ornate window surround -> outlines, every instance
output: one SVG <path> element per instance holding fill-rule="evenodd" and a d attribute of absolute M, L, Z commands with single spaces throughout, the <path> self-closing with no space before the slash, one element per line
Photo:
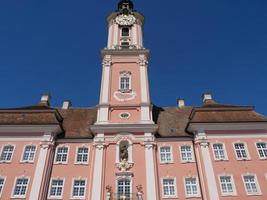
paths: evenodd
<path fill-rule="evenodd" d="M 168 176 L 164 176 L 166 177 L 162 177 L 161 180 L 161 186 L 162 194 L 162 198 L 165 198 L 163 199 L 168 198 L 172 199 L 174 198 L 178 198 L 177 187 L 176 177 Z M 173 195 L 164 195 L 164 186 L 163 181 L 166 179 L 173 179 L 174 181 L 174 190 L 175 194 Z"/>
<path fill-rule="evenodd" d="M 14 144 L 9 143 L 5 145 L 4 145 L 1 150 L 0 159 L 0 163 L 11 163 L 16 149 L 16 145 Z M 10 160 L 1 160 L 1 159 L 3 152 L 4 148 L 8 146 L 13 146 L 13 149 L 12 154 Z"/>
<path fill-rule="evenodd" d="M 173 156 L 173 154 L 172 145 L 167 144 L 163 144 L 159 146 L 159 152 L 158 150 L 160 164 L 167 164 L 174 163 Z M 170 148 L 170 154 L 171 160 L 169 161 L 163 161 L 161 158 L 161 148 L 165 148 L 168 147 Z"/>
<path fill-rule="evenodd" d="M 249 196 L 253 196 L 253 195 L 257 196 L 258 195 L 262 195 L 261 189 L 257 178 L 256 174 L 252 173 L 248 173 L 240 175 L 242 176 L 242 178 L 243 182 L 245 191 L 247 192 L 245 193 Z M 248 193 L 247 190 L 244 178 L 246 176 L 252 176 L 254 177 L 256 186 L 258 191 L 255 193 Z"/>
<path fill-rule="evenodd" d="M 214 158 L 215 161 L 225 161 L 229 160 L 228 155 L 226 148 L 225 143 L 217 141 L 213 143 L 212 142 L 211 146 Z M 224 154 L 224 156 L 226 158 L 222 159 L 217 159 L 215 153 L 214 146 L 212 146 L 216 144 L 218 144 L 222 145 Z"/>
<path fill-rule="evenodd" d="M 129 180 L 130 182 L 130 194 L 134 193 L 133 192 L 133 177 L 132 179 L 133 174 L 129 173 L 123 173 L 121 174 L 117 174 L 115 182 L 116 188 L 116 193 L 118 193 L 118 182 L 122 180 Z"/>
<path fill-rule="evenodd" d="M 51 177 L 49 185 L 48 196 L 47 200 L 48 199 L 62 199 L 64 194 L 65 179 L 65 176 L 64 178 L 62 177 Z M 51 196 L 50 194 L 52 185 L 52 181 L 55 180 L 63 180 L 62 190 L 61 192 L 61 196 Z"/>
<path fill-rule="evenodd" d="M 5 180 L 3 182 L 2 188 L 0 192 L 0 198 L 1 198 L 5 185 L 6 181 L 6 177 L 4 176 L 0 176 L 0 180 L 1 179 Z"/>
<path fill-rule="evenodd" d="M 68 164 L 69 155 L 70 151 L 70 147 L 64 144 L 60 145 L 59 144 L 56 148 L 54 162 L 54 164 Z M 63 148 L 64 147 L 68 149 L 67 154 L 67 156 L 66 161 L 56 161 L 57 156 L 58 152 L 58 148 Z"/>
<path fill-rule="evenodd" d="M 132 72 L 128 71 L 121 71 L 119 76 L 119 87 L 118 87 L 120 92 L 125 93 L 130 93 L 132 90 Z M 121 88 L 121 84 L 122 78 L 126 78 L 125 77 L 129 78 L 129 89 L 125 89 Z"/>
<path fill-rule="evenodd" d="M 182 163 L 188 163 L 195 162 L 195 157 L 193 147 L 191 144 L 184 144 L 179 147 L 180 153 L 180 159 Z M 183 160 L 182 153 L 182 147 L 187 147 L 185 146 L 190 147 L 191 155 L 191 160 Z"/>
<path fill-rule="evenodd" d="M 224 173 L 220 174 L 217 175 L 217 176 L 220 188 L 221 194 L 223 196 L 236 196 L 237 194 L 237 192 L 235 184 L 234 178 L 232 174 Z M 222 176 L 227 176 L 231 177 L 231 183 L 233 188 L 233 192 L 231 193 L 223 193 L 221 182 L 221 181 L 220 177 L 224 177 Z"/>
<path fill-rule="evenodd" d="M 23 163 L 34 163 L 37 151 L 37 146 L 34 144 L 25 144 L 23 148 L 23 152 L 22 153 L 20 162 Z M 24 160 L 24 156 L 26 148 L 26 147 L 30 147 L 28 146 L 34 146 L 35 148 L 35 150 L 33 160 Z"/>
<path fill-rule="evenodd" d="M 11 194 L 11 198 L 14 199 L 26 198 L 27 193 L 29 188 L 30 178 L 31 177 L 27 176 L 22 175 L 24 176 L 19 176 L 15 177 L 12 190 Z M 26 179 L 28 180 L 26 188 L 25 195 L 14 195 L 15 189 L 17 184 L 17 180 L 20 179 Z"/>
<path fill-rule="evenodd" d="M 259 159 L 262 160 L 266 160 L 267 158 L 267 157 L 261 157 L 259 151 L 258 146 L 257 148 L 257 144 L 264 143 L 265 143 L 267 147 L 267 142 L 265 141 L 260 140 L 256 142 L 255 143 L 255 147 L 258 154 Z"/>
<path fill-rule="evenodd" d="M 184 185 L 184 189 L 186 197 L 187 198 L 199 197 L 201 196 L 200 193 L 200 188 L 198 176 L 194 176 L 190 175 L 189 176 L 185 176 L 183 177 Z M 197 194 L 192 195 L 188 195 L 186 191 L 186 179 L 190 179 L 188 178 L 192 178 L 196 179 Z"/>
<path fill-rule="evenodd" d="M 242 160 L 240 161 L 245 160 L 251 160 L 251 159 L 248 149 L 247 143 L 239 140 L 232 143 L 233 144 L 233 148 L 236 158 L 236 160 Z M 247 158 L 238 158 L 235 146 L 235 144 L 244 144 L 244 149 L 247 155 Z"/>
<path fill-rule="evenodd" d="M 74 164 L 77 165 L 87 165 L 89 164 L 90 154 L 90 147 L 88 145 L 84 144 L 80 145 L 76 147 L 75 155 L 75 159 Z M 87 148 L 88 150 L 87 157 L 87 161 L 85 162 L 81 162 L 83 161 L 79 162 L 77 160 L 78 156 L 78 152 L 79 148 Z"/>
<path fill-rule="evenodd" d="M 72 177 L 71 191 L 70 195 L 70 199 L 84 199 L 86 198 L 87 190 L 87 178 L 79 177 L 74 177 L 73 179 Z M 84 188 L 85 186 L 84 196 L 80 197 L 75 197 L 73 196 L 74 186 L 74 182 L 77 181 L 85 181 L 85 185 Z"/>

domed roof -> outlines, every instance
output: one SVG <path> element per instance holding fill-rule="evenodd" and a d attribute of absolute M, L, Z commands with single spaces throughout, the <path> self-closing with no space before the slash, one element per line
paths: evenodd
<path fill-rule="evenodd" d="M 122 10 L 125 9 L 125 4 L 127 6 L 129 10 L 133 10 L 134 6 L 133 2 L 130 0 L 120 0 L 120 2 L 118 4 L 118 10 Z"/>

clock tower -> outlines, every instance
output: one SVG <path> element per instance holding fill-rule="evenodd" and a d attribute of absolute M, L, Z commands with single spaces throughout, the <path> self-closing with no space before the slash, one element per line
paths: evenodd
<path fill-rule="evenodd" d="M 145 49 L 143 45 L 143 32 L 144 18 L 140 13 L 135 11 L 133 3 L 129 0 L 121 0 L 118 5 L 118 10 L 114 12 L 107 18 L 108 26 L 108 38 L 107 47 L 101 51 L 103 63 L 102 79 L 97 124 L 115 124 L 119 123 L 128 124 L 138 123 L 143 124 L 153 124 L 152 119 L 147 69 L 149 54 L 149 50 Z"/>
<path fill-rule="evenodd" d="M 148 74 L 148 68 L 149 50 L 144 47 L 143 40 L 143 33 L 144 17 L 138 12 L 134 10 L 134 6 L 131 0 L 121 0 L 118 4 L 117 10 L 109 15 L 107 19 L 108 29 L 108 37 L 107 46 L 101 51 L 102 59 L 102 75 L 100 97 L 96 122 L 91 128 L 95 135 L 94 140 L 94 154 L 95 158 L 92 191 L 92 200 L 103 200 L 106 193 L 106 200 L 117 195 L 120 199 L 138 196 L 138 199 L 149 200 L 157 200 L 155 168 L 154 133 L 157 129 L 157 125 L 153 122 L 152 115 L 152 106 L 150 100 Z M 142 191 L 140 188 L 145 188 L 150 192 Z M 139 167 L 145 168 L 145 170 L 138 171 Z M 135 188 L 139 188 L 136 192 Z"/>

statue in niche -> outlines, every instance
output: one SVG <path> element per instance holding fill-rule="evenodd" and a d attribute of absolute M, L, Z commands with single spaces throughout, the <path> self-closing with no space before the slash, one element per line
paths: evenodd
<path fill-rule="evenodd" d="M 120 145 L 120 161 L 128 161 L 128 144 L 124 142 Z"/>

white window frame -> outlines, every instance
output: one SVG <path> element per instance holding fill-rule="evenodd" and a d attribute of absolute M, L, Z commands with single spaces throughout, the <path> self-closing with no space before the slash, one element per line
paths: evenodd
<path fill-rule="evenodd" d="M 1 179 L 5 180 L 3 182 L 2 190 L 0 192 L 0 198 L 1 198 L 5 185 L 6 181 L 6 177 L 4 176 L 0 176 L 0 180 Z"/>
<path fill-rule="evenodd" d="M 235 196 L 237 195 L 235 183 L 234 178 L 232 174 L 219 174 L 218 176 L 218 180 L 220 187 L 222 197 L 223 196 Z M 232 182 L 230 182 L 232 186 L 233 192 L 229 192 L 225 193 L 224 194 L 221 182 L 221 177 L 230 177 L 230 181 Z"/>
<path fill-rule="evenodd" d="M 19 177 L 15 177 L 15 182 L 14 180 L 11 196 L 11 198 L 20 199 L 25 199 L 27 195 L 28 189 L 29 189 L 30 177 L 22 176 L 17 176 Z M 16 184 L 18 179 L 28 179 L 27 186 L 26 185 L 25 195 L 14 195 L 15 189 L 17 184 Z"/>
<path fill-rule="evenodd" d="M 71 190 L 71 194 L 70 198 L 73 199 L 84 199 L 86 198 L 87 190 L 87 178 L 75 177 L 77 178 L 73 178 L 72 181 Z M 74 188 L 74 182 L 76 181 L 85 181 L 85 185 L 84 188 L 85 188 L 84 192 L 84 196 L 81 197 L 77 196 L 73 196 Z"/>
<path fill-rule="evenodd" d="M 133 181 L 132 176 L 127 175 L 125 176 L 118 176 L 116 179 L 116 184 L 115 182 L 116 187 L 115 191 L 117 195 L 118 191 L 118 182 L 122 180 L 129 180 L 130 182 L 130 194 L 132 199 L 133 189 Z"/>
<path fill-rule="evenodd" d="M 172 146 L 170 145 L 163 145 L 159 147 L 159 159 L 161 164 L 166 164 L 173 163 L 173 155 Z M 161 149 L 164 148 L 170 148 L 170 160 L 168 161 L 163 161 L 161 158 Z"/>
<path fill-rule="evenodd" d="M 228 157 L 227 151 L 224 143 L 220 142 L 214 142 L 216 143 L 212 143 L 212 149 L 215 162 L 216 161 L 224 161 L 229 160 Z M 222 148 L 224 149 L 222 149 L 224 153 L 224 158 L 219 158 L 221 159 L 216 158 L 215 150 L 213 145 L 222 145 Z"/>
<path fill-rule="evenodd" d="M 16 145 L 12 144 L 7 144 L 3 146 L 1 150 L 0 159 L 0 163 L 11 163 L 13 159 L 13 155 L 14 155 L 16 149 Z M 1 160 L 2 154 L 5 147 L 7 147 L 8 146 L 13 146 L 13 149 L 10 160 Z"/>
<path fill-rule="evenodd" d="M 181 145 L 179 149 L 180 151 L 180 159 L 182 163 L 188 163 L 195 162 L 194 154 L 193 147 L 192 145 L 188 144 L 185 144 Z M 191 153 L 191 160 L 188 160 L 186 156 L 186 160 L 183 160 L 182 151 L 182 147 L 190 147 Z"/>
<path fill-rule="evenodd" d="M 50 180 L 49 188 L 48 193 L 48 199 L 62 199 L 64 194 L 65 179 L 66 178 L 58 177 L 52 177 Z M 63 180 L 63 182 L 61 196 L 54 196 L 50 195 L 50 194 L 52 187 L 52 181 L 55 180 Z"/>
<path fill-rule="evenodd" d="M 247 143 L 245 142 L 239 141 L 237 141 L 233 143 L 233 147 L 235 155 L 237 160 L 242 160 L 240 161 L 245 160 L 250 160 L 250 155 L 248 150 Z M 248 158 L 238 158 L 237 152 L 236 151 L 235 144 L 244 144 L 244 149 L 246 153 L 247 157 Z"/>
<path fill-rule="evenodd" d="M 126 92 L 127 92 L 132 90 L 132 72 L 128 71 L 121 71 L 119 75 L 119 91 Z M 121 88 L 121 79 L 126 77 L 129 78 L 129 87 L 130 88 L 126 89 Z"/>
<path fill-rule="evenodd" d="M 199 181 L 197 176 L 187 176 L 183 178 L 184 182 L 184 188 L 185 194 L 187 198 L 194 197 L 200 197 L 200 190 Z M 191 195 L 187 194 L 186 185 L 186 179 L 192 179 L 192 178 L 196 179 L 197 194 L 195 194 Z"/>
<path fill-rule="evenodd" d="M 161 179 L 161 186 L 162 194 L 162 198 L 170 198 L 170 199 L 174 198 L 178 198 L 177 190 L 177 186 L 176 179 L 175 177 L 164 177 L 162 178 Z M 174 190 L 175 194 L 173 195 L 165 195 L 164 192 L 164 185 L 163 183 L 165 179 L 173 179 L 174 181 Z"/>
<path fill-rule="evenodd" d="M 84 144 L 85 145 L 79 146 L 76 147 L 75 160 L 75 164 L 80 165 L 88 165 L 89 163 L 89 158 L 90 150 L 89 146 L 88 146 Z M 77 161 L 78 157 L 78 150 L 81 148 L 87 148 L 88 150 L 87 157 L 87 161 L 86 162 L 82 161 Z"/>
<path fill-rule="evenodd" d="M 56 151 L 54 160 L 54 164 L 67 164 L 68 162 L 69 157 L 70 147 L 65 145 L 60 145 L 56 147 Z M 66 161 L 59 161 L 55 160 L 57 159 L 58 149 L 60 148 L 67 148 L 68 149 L 67 154 L 67 156 Z"/>
<path fill-rule="evenodd" d="M 256 174 L 250 173 L 246 173 L 248 174 L 242 174 L 242 178 L 244 186 L 244 188 L 246 192 L 247 195 L 249 196 L 253 196 L 262 195 L 261 189 L 257 178 Z M 254 176 L 255 183 L 257 190 L 257 192 L 248 193 L 246 186 L 246 185 L 244 177 L 247 176 Z"/>
<path fill-rule="evenodd" d="M 266 146 L 266 150 L 267 148 L 267 142 L 263 141 L 259 141 L 255 143 L 255 146 L 260 160 L 261 159 L 262 160 L 266 160 L 267 159 L 267 155 L 263 157 L 262 158 L 259 152 L 259 148 L 258 150 L 257 144 L 262 143 L 264 143 Z"/>
<path fill-rule="evenodd" d="M 19 162 L 26 163 L 34 163 L 35 158 L 37 150 L 37 146 L 33 144 L 26 144 L 28 145 L 24 145 L 23 152 L 22 151 L 21 161 Z M 34 160 L 24 160 L 24 156 L 26 148 L 27 147 L 29 146 L 34 146 L 35 148 L 33 159 Z"/>

